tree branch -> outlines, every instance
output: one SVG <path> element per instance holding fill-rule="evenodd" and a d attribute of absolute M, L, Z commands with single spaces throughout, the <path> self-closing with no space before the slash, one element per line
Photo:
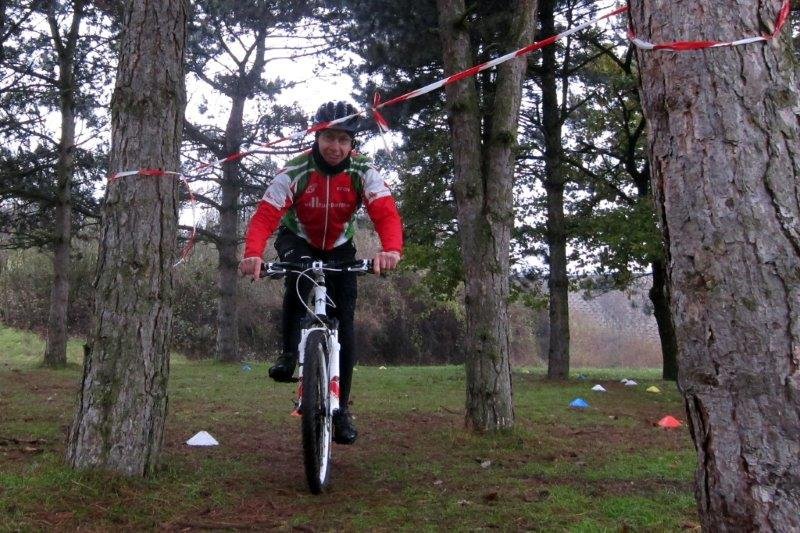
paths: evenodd
<path fill-rule="evenodd" d="M 566 162 L 571 166 L 582 173 L 596 181 L 602 182 L 616 192 L 619 197 L 629 204 L 633 204 L 635 202 L 626 193 L 615 184 L 609 180 L 585 167 L 581 162 L 569 157 L 566 153 L 562 155 L 562 160 Z"/>
<path fill-rule="evenodd" d="M 186 120 L 184 120 L 184 130 L 188 138 L 204 146 L 212 152 L 216 158 L 226 157 L 225 156 L 221 141 L 210 137 L 201 131 L 198 127 Z"/>
<path fill-rule="evenodd" d="M 178 228 L 190 232 L 194 230 L 199 235 L 207 242 L 213 242 L 215 245 L 219 243 L 220 237 L 212 232 L 200 227 L 196 227 L 184 225 L 179 225 Z"/>

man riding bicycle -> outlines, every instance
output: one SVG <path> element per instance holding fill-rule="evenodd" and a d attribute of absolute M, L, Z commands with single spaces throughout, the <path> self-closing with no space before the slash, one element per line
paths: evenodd
<path fill-rule="evenodd" d="M 381 241 L 382 251 L 376 254 L 373 261 L 375 274 L 395 268 L 400 260 L 403 243 L 401 219 L 392 195 L 379 172 L 374 168 L 368 158 L 353 151 L 353 140 L 360 127 L 360 118 L 355 117 L 318 132 L 311 149 L 289 161 L 270 183 L 248 226 L 244 256 L 239 266 L 240 275 L 259 278 L 267 239 L 278 229 L 275 246 L 281 261 L 294 262 L 306 259 L 329 261 L 347 261 L 355 259 L 356 251 L 353 241 L 356 212 L 363 202 Z M 356 273 L 338 272 L 327 275 L 327 287 L 334 305 L 330 315 L 338 319 L 340 350 L 340 409 L 333 415 L 334 441 L 341 444 L 351 444 L 358 438 L 348 406 L 353 370 L 356 361 L 354 329 L 353 325 L 357 290 Z M 291 382 L 297 363 L 301 324 L 306 312 L 303 302 L 311 288 L 311 282 L 304 278 L 300 280 L 301 301 L 296 291 L 297 274 L 285 277 L 282 325 L 283 353 L 269 370 L 269 376 L 277 382 Z M 316 113 L 314 123 L 328 122 L 357 113 L 352 105 L 342 101 L 324 103 Z"/>

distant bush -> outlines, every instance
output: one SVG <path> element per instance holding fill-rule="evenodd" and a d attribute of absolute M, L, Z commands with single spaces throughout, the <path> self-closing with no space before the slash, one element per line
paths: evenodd
<path fill-rule="evenodd" d="M 38 250 L 6 250 L 0 262 L 0 322 L 10 326 L 42 332 L 46 329 L 49 310 L 50 292 L 53 279 L 51 256 Z M 71 262 L 69 306 L 68 312 L 70 332 L 74 335 L 83 335 L 88 331 L 92 315 L 94 270 L 96 261 L 96 249 L 87 243 L 80 243 L 74 247 Z"/>
<path fill-rule="evenodd" d="M 457 364 L 465 361 L 463 307 L 456 301 L 442 302 L 429 297 L 419 283 L 420 273 L 412 271 L 397 271 L 386 277 L 366 276 L 359 278 L 359 298 L 356 319 L 356 327 L 359 361 L 365 364 Z M 175 297 L 173 305 L 173 348 L 192 358 L 212 357 L 216 341 L 217 285 L 217 252 L 211 245 L 198 244 L 188 261 L 175 270 Z M 4 251 L 0 259 L 0 321 L 8 325 L 42 333 L 46 330 L 52 277 L 52 263 L 50 254 L 35 250 Z M 281 351 L 280 326 L 283 283 L 277 280 L 255 283 L 243 278 L 239 284 L 239 345 L 242 359 L 255 360 L 272 358 Z M 93 308 L 93 286 L 97 253 L 96 244 L 78 241 L 73 248 L 68 324 L 71 336 L 84 337 L 89 333 Z M 370 257 L 378 246 L 377 239 L 366 230 L 359 237 L 359 256 Z M 512 343 L 512 360 L 531 364 L 530 343 Z M 521 316 L 514 319 L 517 326 L 511 339 L 524 338 L 530 319 Z"/>
<path fill-rule="evenodd" d="M 451 301 L 440 301 L 430 296 L 421 280 L 423 273 L 409 269 L 394 272 L 386 277 L 364 276 L 359 279 L 359 298 L 356 316 L 356 332 L 359 361 L 365 364 L 461 364 L 466 359 L 464 310 L 459 297 Z M 571 295 L 571 338 L 572 366 L 659 366 L 660 349 L 653 319 L 641 311 L 647 297 L 638 308 L 631 307 L 631 301 L 621 292 L 586 300 L 577 295 Z M 216 342 L 217 284 L 217 254 L 213 246 L 198 244 L 187 262 L 175 270 L 175 297 L 173 311 L 173 348 L 192 358 L 212 358 Z M 0 323 L 43 333 L 46 329 L 52 277 L 50 255 L 37 250 L 7 251 L 0 252 Z M 280 327 L 283 281 L 253 282 L 243 278 L 239 284 L 239 345 L 242 359 L 255 360 L 269 359 L 277 355 L 281 348 Z M 511 362 L 513 366 L 546 364 L 548 327 L 546 310 L 533 310 L 516 300 L 509 305 Z M 93 309 L 93 288 L 97 248 L 94 242 L 76 241 L 73 250 L 68 321 L 71 335 L 80 337 L 88 335 Z M 361 231 L 357 236 L 360 257 L 370 257 L 380 245 L 373 232 Z M 267 257 L 275 257 L 271 247 Z"/>
<path fill-rule="evenodd" d="M 47 256 L 31 250 L 11 251 L 6 255 L 4 263 L 0 269 L 0 318 L 4 324 L 24 329 L 29 329 L 41 331 L 46 325 L 47 321 L 49 296 L 48 292 L 52 282 L 52 267 Z"/>

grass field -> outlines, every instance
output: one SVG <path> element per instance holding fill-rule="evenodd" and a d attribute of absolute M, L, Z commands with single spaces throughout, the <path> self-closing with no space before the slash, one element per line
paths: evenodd
<path fill-rule="evenodd" d="M 331 490 L 317 497 L 306 491 L 300 454 L 299 422 L 290 416 L 294 388 L 265 380 L 266 365 L 223 365 L 172 357 L 169 411 L 162 468 L 150 479 L 128 479 L 98 472 L 75 472 L 65 466 L 62 460 L 81 370 L 79 345 L 70 345 L 70 367 L 56 371 L 39 368 L 43 344 L 37 336 L 0 327 L 0 530 L 242 530 L 378 530 L 455 531 L 488 529 L 561 531 L 678 530 L 699 528 L 691 486 L 695 457 L 687 429 L 663 430 L 653 424 L 667 413 L 683 419 L 683 406 L 674 384 L 659 381 L 657 371 L 579 370 L 591 379 L 557 384 L 546 382 L 538 372 L 522 370 L 514 374 L 516 429 L 496 435 L 474 435 L 463 430 L 464 373 L 461 367 L 357 367 L 352 405 L 361 437 L 353 447 L 335 446 Z M 214 448 L 190 448 L 183 443 L 199 430 L 207 430 L 221 442 Z M 567 403 L 579 395 L 591 404 L 585 411 L 570 410 Z M 623 376 L 638 380 L 638 387 L 625 388 L 618 383 Z M 588 389 L 601 382 L 610 392 L 596 394 Z M 649 385 L 658 385 L 663 394 L 645 393 Z"/>

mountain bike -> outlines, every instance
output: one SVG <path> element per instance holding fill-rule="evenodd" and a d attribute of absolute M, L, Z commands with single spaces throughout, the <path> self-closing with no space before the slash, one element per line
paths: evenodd
<path fill-rule="evenodd" d="M 295 414 L 301 416 L 301 423 L 304 463 L 308 487 L 313 494 L 319 494 L 328 485 L 330 472 L 333 413 L 339 409 L 339 363 L 338 320 L 327 316 L 327 307 L 334 304 L 328 297 L 325 281 L 325 272 L 350 272 L 364 274 L 372 271 L 372 260 L 358 260 L 345 262 L 308 261 L 295 263 L 287 262 L 266 262 L 260 276 L 276 279 L 291 274 L 297 274 L 296 292 L 308 311 L 302 327 L 298 352 L 299 356 L 295 374 L 298 384 Z M 309 279 L 313 284 L 308 303 L 302 298 L 299 281 L 303 278 Z"/>

